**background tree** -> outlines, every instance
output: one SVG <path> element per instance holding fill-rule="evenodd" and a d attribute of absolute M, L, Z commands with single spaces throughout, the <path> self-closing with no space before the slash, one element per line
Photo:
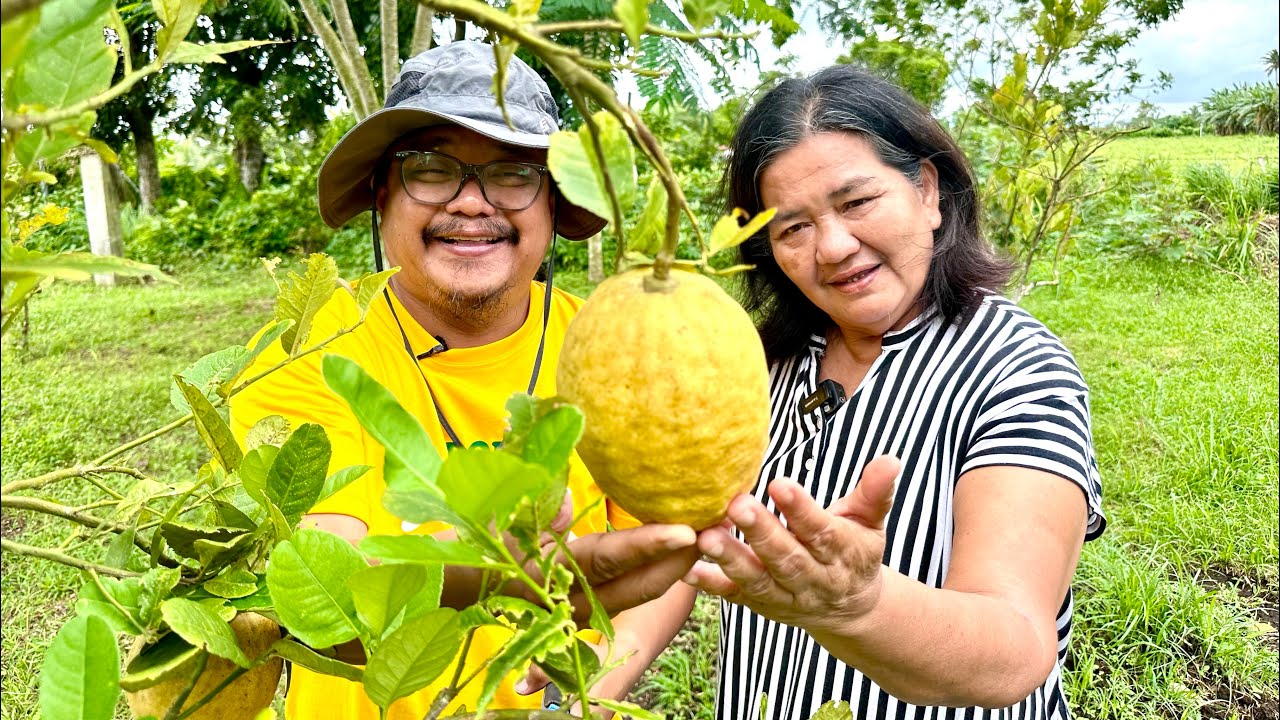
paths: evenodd
<path fill-rule="evenodd" d="M 220 140 L 233 146 L 240 184 L 251 194 L 259 187 L 265 158 L 264 138 L 269 129 L 289 137 L 305 130 L 312 134 L 326 121 L 325 108 L 337 104 L 337 80 L 331 64 L 310 33 L 300 32 L 300 23 L 288 6 L 274 0 L 256 0 L 247 6 L 230 4 L 210 14 L 194 32 L 206 41 L 227 42 L 252 38 L 273 40 L 277 42 L 248 50 L 229 58 L 226 63 L 199 66 L 194 78 L 191 110 L 176 120 L 177 129 Z"/>
<path fill-rule="evenodd" d="M 148 213 L 154 212 L 156 204 L 162 194 L 154 127 L 156 119 L 172 107 L 172 94 L 167 89 L 174 72 L 173 66 L 166 66 L 163 70 L 145 77 L 132 86 L 128 92 L 107 104 L 100 111 L 91 135 L 101 139 L 119 153 L 131 142 L 135 150 L 138 194 L 142 208 Z M 155 59 L 157 33 L 161 25 L 148 6 L 132 3 L 120 7 L 118 11 L 127 32 L 127 45 L 120 50 L 121 54 L 129 53 L 128 63 L 117 63 L 113 83 L 119 83 L 131 67 L 143 67 Z"/>

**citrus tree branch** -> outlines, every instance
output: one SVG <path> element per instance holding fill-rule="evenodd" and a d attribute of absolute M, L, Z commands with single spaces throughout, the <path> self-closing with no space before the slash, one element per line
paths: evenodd
<path fill-rule="evenodd" d="M 625 29 L 620 21 L 608 19 L 569 21 L 537 24 L 533 29 L 544 35 L 549 35 L 567 32 L 595 32 L 622 33 Z M 690 42 L 696 42 L 702 40 L 749 40 L 757 36 L 759 32 L 736 33 L 719 30 L 706 32 L 694 32 L 680 31 L 649 24 L 643 29 L 643 34 L 665 37 Z"/>
<path fill-rule="evenodd" d="M 78 477 L 86 477 L 97 474 L 125 474 L 140 480 L 147 478 L 144 474 L 134 468 L 125 466 L 78 466 L 54 471 L 33 478 L 13 481 L 0 487 L 0 494 L 9 494 L 20 490 L 35 489 L 67 479 Z"/>
<path fill-rule="evenodd" d="M 5 117 L 2 123 L 3 128 L 11 130 L 24 130 L 29 126 L 46 127 L 67 120 L 75 118 L 85 112 L 97 109 L 129 91 L 133 85 L 147 75 L 157 71 L 163 67 L 163 61 L 159 60 L 127 75 L 105 91 L 87 99 L 69 106 L 52 110 L 21 113 Z"/>
<path fill-rule="evenodd" d="M 141 577 L 140 573 L 114 568 L 85 561 L 55 550 L 23 544 L 0 538 L 0 550 L 14 554 L 38 558 L 55 562 L 71 567 L 117 578 L 126 578 Z"/>

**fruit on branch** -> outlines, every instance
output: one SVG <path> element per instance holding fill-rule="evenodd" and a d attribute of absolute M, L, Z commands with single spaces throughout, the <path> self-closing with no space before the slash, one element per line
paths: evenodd
<path fill-rule="evenodd" d="M 647 267 L 613 276 L 598 286 L 569 326 L 560 357 L 557 377 L 558 393 L 584 411 L 587 426 L 577 450 L 599 486 L 613 500 L 643 522 L 684 523 L 700 530 L 723 520 L 729 500 L 754 486 L 766 450 L 769 415 L 767 367 L 760 339 L 747 313 L 711 279 L 692 272 L 672 271 L 666 280 L 658 280 Z"/>
<path fill-rule="evenodd" d="M 275 697 L 283 665 L 282 659 L 277 656 L 243 674 L 219 692 L 217 696 L 190 716 L 188 720 L 251 720 L 263 709 L 269 707 Z M 160 718 L 165 717 L 173 703 L 189 682 L 190 673 L 176 673 L 176 676 L 146 688 L 126 693 L 129 706 L 134 716 L 139 718 L 151 715 Z M 229 624 L 236 636 L 237 642 L 249 659 L 261 656 L 281 637 L 279 624 L 257 613 L 241 612 Z M 221 683 L 237 666 L 226 658 L 210 655 L 204 670 L 183 706 L 184 710 L 192 706 Z M 131 653 L 130 661 L 143 649 L 135 647 Z"/>

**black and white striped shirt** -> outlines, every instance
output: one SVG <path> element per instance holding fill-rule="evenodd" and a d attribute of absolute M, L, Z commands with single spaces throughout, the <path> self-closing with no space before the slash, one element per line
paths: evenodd
<path fill-rule="evenodd" d="M 883 453 L 898 456 L 904 463 L 889 518 L 884 563 L 888 568 L 936 588 L 946 579 L 953 541 L 953 497 L 957 480 L 966 472 L 984 466 L 1021 466 L 1054 473 L 1080 486 L 1088 499 L 1088 540 L 1098 536 L 1106 523 L 1100 508 L 1100 482 L 1091 439 L 1087 387 L 1071 355 L 1045 326 L 1008 300 L 990 295 L 973 315 L 959 324 L 946 324 L 935 313 L 925 313 L 903 329 L 884 336 L 882 351 L 857 389 L 833 412 L 801 413 L 800 401 L 815 391 L 825 339 L 814 336 L 806 352 L 771 367 L 771 439 L 755 496 L 776 512 L 764 489 L 769 478 L 788 477 L 802 484 L 823 507 L 851 492 L 867 461 Z M 761 695 L 766 693 L 768 720 L 806 720 L 827 700 L 848 700 L 856 718 L 921 719 L 1065 720 L 1071 716 L 1062 692 L 1061 672 L 1071 628 L 1072 597 L 1069 591 L 1058 613 L 1058 662 L 1044 685 L 1019 704 L 1003 709 L 918 707 L 893 698 L 857 670 L 835 659 L 802 630 L 766 619 L 739 605 L 722 602 L 718 720 L 755 720 L 760 717 Z"/>

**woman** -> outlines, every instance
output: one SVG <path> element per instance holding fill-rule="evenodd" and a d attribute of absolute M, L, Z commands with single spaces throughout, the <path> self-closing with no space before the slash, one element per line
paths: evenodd
<path fill-rule="evenodd" d="M 732 501 L 726 525 L 701 532 L 698 545 L 704 556 L 685 581 L 723 598 L 718 717 L 727 720 L 808 718 L 827 700 L 847 700 L 858 718 L 1067 718 L 1060 675 L 1071 624 L 1071 581 L 1083 541 L 1101 534 L 1100 485 L 1090 434 L 1088 390 L 1069 351 L 1037 320 L 995 293 L 1009 274 L 979 235 L 979 200 L 964 155 L 924 108 L 899 89 L 854 67 L 839 66 L 781 84 L 754 104 L 737 131 L 725 180 L 728 203 L 752 213 L 777 208 L 767 228 L 741 248 L 742 259 L 759 267 L 747 280 L 747 307 L 756 313 L 771 367 L 771 440 L 757 489 Z"/>

